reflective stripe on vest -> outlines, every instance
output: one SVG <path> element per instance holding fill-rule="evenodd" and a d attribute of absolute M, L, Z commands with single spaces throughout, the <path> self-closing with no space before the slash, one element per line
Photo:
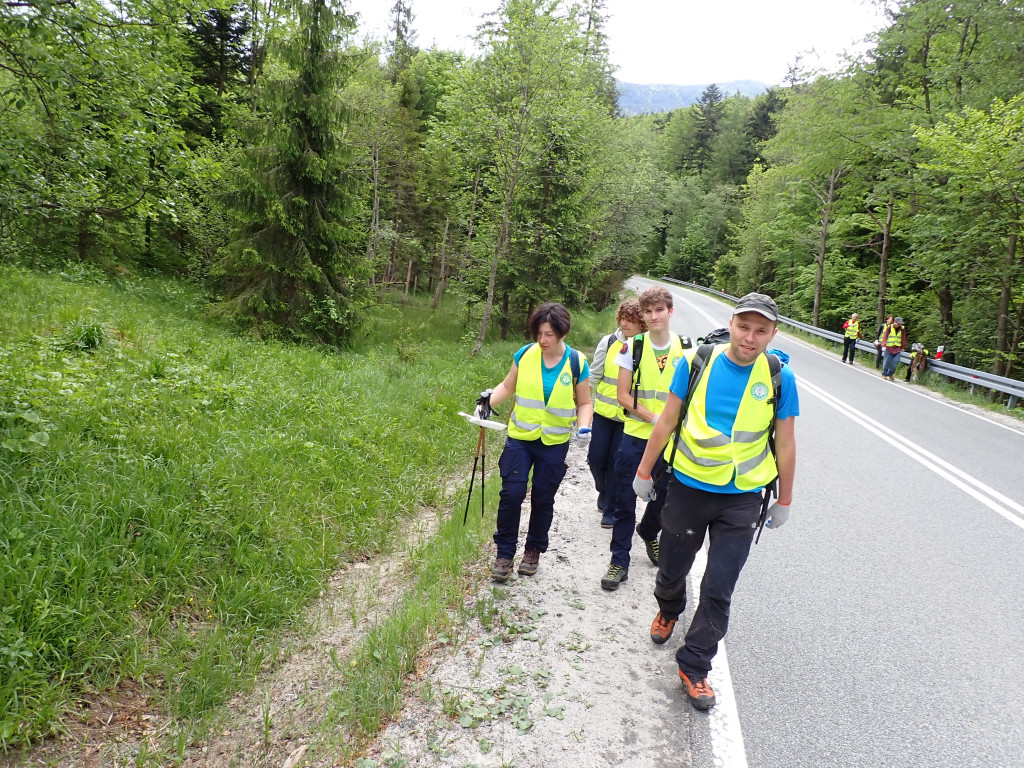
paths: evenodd
<path fill-rule="evenodd" d="M 646 334 L 641 358 L 639 365 L 640 372 L 639 389 L 637 393 L 637 406 L 643 406 L 655 414 L 659 414 L 663 411 L 668 398 L 669 390 L 676 368 L 683 355 L 683 350 L 680 337 L 672 332 L 666 363 L 664 370 L 659 369 L 652 342 Z M 628 411 L 625 415 L 624 433 L 640 439 L 647 440 L 653 431 L 653 424 Z M 629 354 L 632 355 L 634 341 L 637 337 L 629 340 Z"/>
<path fill-rule="evenodd" d="M 524 353 L 519 362 L 514 405 L 508 427 L 509 436 L 521 440 L 540 440 L 547 445 L 563 444 L 569 439 L 576 412 L 571 365 L 571 351 L 566 355 L 564 365 L 558 375 L 547 403 L 544 402 L 542 358 L 543 354 L 539 345 L 535 343 Z M 583 359 L 581 354 L 581 368 Z"/>
<path fill-rule="evenodd" d="M 617 350 L 621 348 L 621 341 L 613 334 L 603 341 L 606 345 L 606 352 L 603 376 L 596 388 L 594 404 L 595 413 L 613 421 L 622 422 L 622 409 L 617 400 L 617 379 L 619 367 L 613 358 L 618 354 Z M 616 350 L 613 357 L 613 349 Z M 611 339 L 610 345 L 608 339 Z"/>
<path fill-rule="evenodd" d="M 848 338 L 856 339 L 859 335 L 859 321 L 854 321 L 849 324 L 844 335 Z"/>
<path fill-rule="evenodd" d="M 777 395 L 772 384 L 770 367 L 764 354 L 760 355 L 751 367 L 748 381 L 739 404 L 731 437 L 712 428 L 706 423 L 707 393 L 711 370 L 719 355 L 723 354 L 729 344 L 719 344 L 712 352 L 704 367 L 685 416 L 673 463 L 676 470 L 708 485 L 723 486 L 734 480 L 737 488 L 744 491 L 762 488 L 774 480 L 778 474 L 776 463 L 767 443 L 774 413 L 773 400 Z M 671 458 L 671 439 L 664 453 L 666 461 Z M 688 357 L 692 364 L 693 352 Z"/>

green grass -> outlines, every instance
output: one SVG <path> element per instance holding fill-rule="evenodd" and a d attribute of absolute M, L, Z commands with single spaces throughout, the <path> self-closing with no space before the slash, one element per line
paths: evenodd
<path fill-rule="evenodd" d="M 466 571 L 467 565 L 479 561 L 481 548 L 493 528 L 497 488 L 489 488 L 487 494 L 491 513 L 482 519 L 474 505 L 464 526 L 460 506 L 433 539 L 417 548 L 410 556 L 415 568 L 414 586 L 406 592 L 399 606 L 364 637 L 350 657 L 343 684 L 333 692 L 323 723 L 325 741 L 336 757 L 343 757 L 346 765 L 403 705 L 408 678 L 424 650 L 465 621 L 464 597 L 467 584 L 480 578 Z"/>
<path fill-rule="evenodd" d="M 389 550 L 402 521 L 424 506 L 444 503 L 446 480 L 464 469 L 474 444 L 455 412 L 468 409 L 481 388 L 499 382 L 519 341 L 491 345 L 471 359 L 461 314 L 454 305 L 433 313 L 422 302 L 379 306 L 352 350 L 337 353 L 239 338 L 203 318 L 203 297 L 181 283 L 149 279 L 107 285 L 80 274 L 45 276 L 15 269 L 0 270 L 5 299 L 0 315 L 0 751 L 30 743 L 60 728 L 61 717 L 78 697 L 128 678 L 142 682 L 179 716 L 194 717 L 217 705 L 273 658 L 275 633 L 292 623 L 339 563 Z"/>

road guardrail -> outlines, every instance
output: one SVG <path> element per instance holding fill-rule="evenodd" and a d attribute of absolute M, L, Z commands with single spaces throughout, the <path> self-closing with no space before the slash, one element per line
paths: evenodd
<path fill-rule="evenodd" d="M 1008 395 L 1007 407 L 1012 410 L 1024 396 L 1024 382 L 982 371 L 967 368 L 938 360 L 929 359 L 927 369 L 945 377 L 967 383 L 973 393 L 976 387 L 982 387 Z M 780 322 L 804 332 L 839 344 L 843 343 L 843 334 L 819 328 L 781 315 Z M 738 298 L 716 290 L 695 284 L 662 276 L 661 280 L 683 286 L 736 303 Z M 855 346 L 860 351 L 876 354 L 876 349 L 872 342 L 860 339 Z M 912 355 L 902 351 L 900 358 L 901 362 L 909 364 Z"/>

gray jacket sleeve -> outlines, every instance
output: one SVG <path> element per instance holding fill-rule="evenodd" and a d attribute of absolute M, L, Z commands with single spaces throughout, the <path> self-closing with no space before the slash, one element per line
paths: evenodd
<path fill-rule="evenodd" d="M 601 339 L 596 348 L 590 365 L 590 385 L 592 392 L 596 391 L 598 385 L 603 377 L 603 372 L 608 346 L 608 339 L 615 334 L 610 334 Z"/>

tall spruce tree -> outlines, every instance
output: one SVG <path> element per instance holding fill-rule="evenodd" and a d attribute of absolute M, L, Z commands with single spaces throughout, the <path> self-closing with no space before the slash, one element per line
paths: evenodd
<path fill-rule="evenodd" d="M 691 157 L 691 167 L 701 176 L 709 163 L 714 149 L 714 140 L 720 129 L 720 124 L 725 113 L 724 96 L 716 84 L 710 84 L 705 89 L 694 106 L 696 121 L 696 132 Z"/>
<path fill-rule="evenodd" d="M 240 223 L 237 239 L 214 271 L 224 289 L 219 311 L 242 321 L 261 335 L 335 344 L 344 342 L 359 322 L 359 311 L 365 299 L 368 270 L 351 228 L 359 207 L 359 181 L 352 167 L 352 149 L 344 141 L 344 130 L 352 114 L 336 95 L 356 66 L 342 51 L 345 36 L 354 28 L 354 20 L 329 0 L 297 3 L 297 33 L 281 45 L 280 54 L 293 75 L 266 85 L 270 118 L 266 126 L 268 143 L 251 151 L 228 202 Z"/>
<path fill-rule="evenodd" d="M 391 24 L 390 29 L 392 36 L 388 45 L 390 51 L 388 63 L 392 85 L 396 84 L 401 73 L 408 69 L 416 52 L 415 43 L 416 34 L 412 25 L 415 17 L 412 12 L 411 0 L 396 0 L 391 9 Z"/>
<path fill-rule="evenodd" d="M 200 114 L 190 116 L 183 121 L 186 129 L 193 133 L 210 138 L 223 138 L 224 114 L 226 103 L 244 95 L 240 87 L 248 80 L 248 70 L 252 64 L 249 43 L 250 28 L 248 15 L 239 4 L 225 10 L 216 8 L 188 17 L 187 25 L 189 32 L 185 39 L 190 52 L 189 58 L 195 70 L 193 81 L 199 88 Z"/>
<path fill-rule="evenodd" d="M 606 27 L 608 14 L 606 0 L 584 0 L 580 12 L 584 38 L 584 55 L 594 69 L 596 93 L 612 115 L 616 117 L 619 113 L 618 103 L 619 93 L 614 77 L 615 66 L 611 64 Z"/>

